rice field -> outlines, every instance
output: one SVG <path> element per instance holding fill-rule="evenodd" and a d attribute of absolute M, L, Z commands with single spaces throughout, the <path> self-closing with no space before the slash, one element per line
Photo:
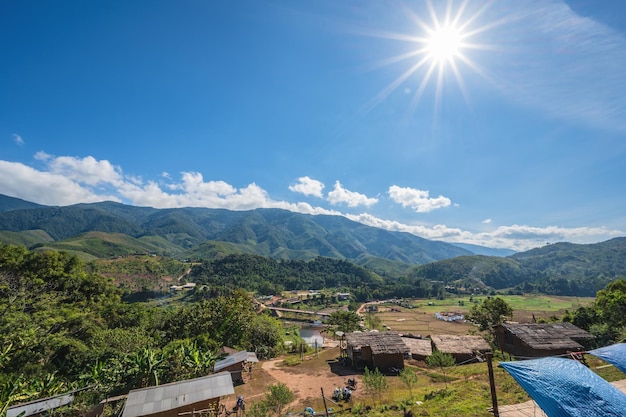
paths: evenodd
<path fill-rule="evenodd" d="M 408 303 L 417 307 L 412 309 L 398 306 L 392 303 L 383 303 L 378 306 L 379 311 L 373 314 L 379 319 L 382 326 L 397 332 L 417 334 L 424 336 L 432 334 L 465 334 L 477 328 L 469 322 L 447 322 L 435 318 L 435 313 L 456 312 L 467 313 L 473 305 L 482 303 L 486 296 L 472 297 L 467 296 L 442 300 L 413 300 Z M 552 316 L 561 317 L 567 310 L 573 311 L 582 306 L 587 306 L 593 302 L 594 298 L 568 297 L 554 297 L 542 295 L 536 296 L 498 296 L 507 302 L 513 309 L 513 321 L 530 322 L 532 318 L 549 320 Z"/>

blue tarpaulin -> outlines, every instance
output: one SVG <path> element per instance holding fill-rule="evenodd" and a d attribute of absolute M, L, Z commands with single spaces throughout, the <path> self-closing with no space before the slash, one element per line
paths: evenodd
<path fill-rule="evenodd" d="M 613 345 L 589 351 L 588 353 L 592 354 L 615 366 L 623 372 L 626 373 L 626 343 L 619 343 Z"/>
<path fill-rule="evenodd" d="M 500 363 L 533 399 L 545 413 L 549 417 L 596 417 L 619 416 L 626 417 L 626 395 L 585 366 L 574 360 L 559 358 L 544 358 L 532 360 Z"/>

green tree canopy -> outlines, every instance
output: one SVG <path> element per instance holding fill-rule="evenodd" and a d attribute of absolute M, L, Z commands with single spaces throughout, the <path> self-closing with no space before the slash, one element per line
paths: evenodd
<path fill-rule="evenodd" d="M 287 385 L 282 383 L 277 383 L 269 386 L 263 400 L 268 409 L 274 411 L 277 416 L 281 416 L 283 408 L 288 404 L 294 399 L 294 395 Z"/>
<path fill-rule="evenodd" d="M 495 325 L 500 324 L 507 317 L 512 317 L 513 313 L 513 310 L 508 303 L 499 297 L 491 298 L 492 297 L 486 299 L 479 305 L 474 305 L 466 316 L 467 319 L 479 325 L 479 329 L 482 331 L 491 329 Z"/>
<path fill-rule="evenodd" d="M 345 333 L 361 329 L 359 324 L 361 320 L 360 316 L 356 312 L 352 311 L 342 310 L 337 310 L 331 314 L 327 322 L 330 325 L 334 327 L 335 331 L 341 331 Z"/>

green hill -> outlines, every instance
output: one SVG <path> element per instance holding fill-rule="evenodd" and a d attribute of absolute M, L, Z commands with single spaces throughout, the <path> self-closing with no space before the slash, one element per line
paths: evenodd
<path fill-rule="evenodd" d="M 626 238 L 617 238 L 604 242 L 586 245 L 567 243 L 558 243 L 516 254 L 506 258 L 482 256 L 467 256 L 450 259 L 416 267 L 411 273 L 413 277 L 441 281 L 447 285 L 485 287 L 497 289 L 509 289 L 513 292 L 527 293 L 532 291 L 550 294 L 592 296 L 609 282 L 626 275 Z"/>
<path fill-rule="evenodd" d="M 367 257 L 379 258 L 404 264 L 420 264 L 470 254 L 467 250 L 443 242 L 431 241 L 406 233 L 388 231 L 363 225 L 339 216 L 311 216 L 278 209 L 260 209 L 248 211 L 235 211 L 199 208 L 159 209 L 129 206 L 112 202 L 105 202 L 62 207 L 37 207 L 0 212 L 0 230 L 8 232 L 43 231 L 51 237 L 38 241 L 32 239 L 23 241 L 30 247 L 39 244 L 58 249 L 83 251 L 90 256 L 103 257 L 146 252 L 172 256 L 201 256 L 205 248 L 199 246 L 209 241 L 229 244 L 226 253 L 252 253 L 278 259 L 312 259 L 319 256 L 352 260 Z M 100 242 L 94 241 L 106 235 L 92 235 L 93 231 L 112 235 Z M 120 234 L 127 235 L 130 239 L 110 238 Z M 8 242 L 9 235 L 0 235 L 0 239 Z"/>

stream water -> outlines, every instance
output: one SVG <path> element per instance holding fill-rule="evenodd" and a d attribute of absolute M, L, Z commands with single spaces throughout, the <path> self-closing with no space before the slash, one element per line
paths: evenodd
<path fill-rule="evenodd" d="M 303 326 L 299 331 L 301 337 L 309 346 L 321 348 L 324 342 L 324 338 L 319 331 L 323 330 L 323 327 L 317 326 Z"/>

